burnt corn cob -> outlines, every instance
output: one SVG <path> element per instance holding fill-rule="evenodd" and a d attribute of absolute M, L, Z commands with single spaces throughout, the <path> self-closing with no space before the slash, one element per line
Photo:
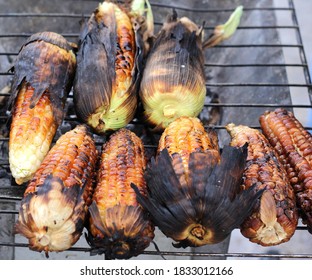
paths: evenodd
<path fill-rule="evenodd" d="M 95 169 L 98 153 L 93 138 L 88 134 L 86 126 L 80 125 L 74 129 L 62 135 L 51 149 L 45 158 L 26 188 L 19 212 L 18 220 L 15 227 L 16 232 L 26 237 L 29 241 L 29 247 L 33 250 L 46 253 L 54 251 L 63 251 L 69 248 L 76 243 L 82 233 L 87 213 L 87 207 L 91 202 L 94 183 Z"/>
<path fill-rule="evenodd" d="M 178 18 L 176 11 L 168 18 L 157 35 L 153 43 L 145 64 L 139 91 L 139 95 L 142 102 L 142 118 L 154 131 L 161 132 L 173 121 L 180 116 L 197 117 L 202 110 L 205 101 L 206 91 L 204 64 L 204 48 L 213 46 L 230 37 L 234 32 L 240 20 L 242 12 L 241 5 L 233 14 L 228 22 L 224 25 L 217 27 L 214 33 L 208 40 L 204 40 L 203 27 L 199 27 L 187 17 Z"/>
<path fill-rule="evenodd" d="M 114 131 L 127 125 L 134 117 L 137 106 L 137 90 L 139 74 L 140 62 L 143 53 L 140 39 L 133 27 L 130 14 L 120 5 L 110 2 L 102 2 L 93 13 L 90 18 L 83 26 L 80 36 L 79 49 L 77 55 L 77 69 L 74 84 L 74 103 L 78 117 L 100 134 L 110 131 Z"/>
<path fill-rule="evenodd" d="M 267 112 L 260 116 L 259 120 L 263 133 L 267 138 L 276 151 L 287 172 L 289 180 L 292 185 L 296 195 L 297 206 L 299 209 L 299 214 L 302 219 L 302 222 L 307 225 L 309 232 L 312 233 L 312 135 L 306 130 L 293 113 L 282 108 L 277 108 L 275 111 Z"/>
<path fill-rule="evenodd" d="M 54 136 L 58 127 L 62 121 L 64 114 L 64 109 L 66 98 L 71 88 L 76 65 L 76 60 L 74 52 L 74 47 L 69 43 L 61 35 L 50 32 L 43 32 L 32 35 L 22 47 L 18 55 L 13 69 L 14 73 L 12 88 L 12 94 L 9 101 L 11 108 L 12 117 L 10 129 L 9 146 L 9 155 L 10 167 L 12 174 L 17 184 L 21 184 L 31 179 L 36 170 L 37 170 L 50 147 Z"/>
<path fill-rule="evenodd" d="M 265 137 L 259 130 L 251 128 L 247 126 L 230 123 L 226 127 L 231 137 L 231 146 L 240 147 L 248 143 L 248 151 L 247 162 L 243 177 L 242 190 L 245 190 L 255 186 L 255 190 L 264 190 L 263 194 L 255 206 L 251 215 L 247 217 L 240 227 L 241 233 L 252 242 L 257 243 L 263 246 L 272 246 L 287 242 L 293 235 L 296 229 L 298 222 L 298 213 L 295 200 L 295 195 L 287 176 L 286 170 L 278 159 L 278 155 Z"/>
<path fill-rule="evenodd" d="M 154 226 L 145 214 L 141 206 L 138 204 L 135 193 L 131 187 L 131 182 L 138 186 L 138 190 L 144 197 L 146 194 L 146 184 L 143 175 L 146 166 L 146 162 L 143 143 L 139 137 L 129 130 L 123 128 L 111 135 L 110 140 L 103 145 L 99 170 L 97 178 L 97 183 L 93 197 L 93 201 L 89 209 L 91 215 L 88 227 L 89 232 L 87 239 L 92 249 L 91 254 L 100 254 L 104 253 L 107 259 L 128 259 L 134 256 L 141 254 L 154 238 Z"/>
<path fill-rule="evenodd" d="M 261 193 L 250 189 L 238 194 L 247 154 L 247 148 L 235 148 L 226 146 L 220 156 L 217 134 L 213 129 L 207 133 L 199 119 L 187 117 L 180 117 L 171 123 L 162 133 L 156 157 L 152 159 L 151 164 L 147 169 L 145 176 L 148 188 L 148 193 L 147 197 L 140 194 L 134 184 L 133 187 L 136 191 L 139 203 L 149 212 L 155 225 L 167 236 L 178 242 L 173 246 L 185 248 L 189 246 L 193 247 L 222 242 L 250 213 L 254 204 Z"/>

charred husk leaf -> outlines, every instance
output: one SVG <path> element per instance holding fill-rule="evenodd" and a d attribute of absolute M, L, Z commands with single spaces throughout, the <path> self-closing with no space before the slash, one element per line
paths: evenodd
<path fill-rule="evenodd" d="M 143 110 L 143 119 L 156 131 L 162 131 L 175 119 L 181 116 L 185 116 L 196 117 L 201 111 L 203 107 L 206 94 L 205 78 L 204 71 L 204 59 L 202 45 L 202 29 L 197 27 L 190 19 L 184 17 L 179 19 L 175 13 L 167 19 L 160 31 L 157 35 L 147 59 L 144 69 L 140 86 L 140 98 L 142 102 Z"/>
<path fill-rule="evenodd" d="M 176 241 L 175 247 L 194 247 L 218 243 L 224 240 L 250 213 L 261 192 L 256 192 L 252 189 L 244 191 L 239 193 L 241 180 L 245 164 L 248 147 L 236 148 L 225 146 L 221 155 L 219 151 L 217 134 L 213 129 L 207 133 L 198 118 L 180 117 L 174 121 L 166 128 L 161 137 L 156 158 L 153 158 L 145 173 L 148 190 L 147 197 L 141 195 L 135 185 L 132 186 L 136 191 L 139 203 L 150 213 L 154 222 L 165 235 Z"/>
<path fill-rule="evenodd" d="M 61 35 L 51 32 L 41 32 L 33 35 L 27 40 L 20 50 L 13 68 L 14 74 L 12 86 L 12 93 L 10 97 L 9 104 L 11 111 L 11 117 L 9 147 L 9 154 L 10 168 L 13 176 L 19 185 L 30 180 L 50 148 L 54 136 L 58 127 L 61 123 L 65 114 L 65 104 L 67 96 L 72 86 L 76 67 L 75 46 L 64 39 Z"/>
<path fill-rule="evenodd" d="M 74 85 L 74 102 L 77 114 L 80 119 L 91 127 L 98 133 L 103 133 L 116 130 L 125 126 L 132 120 L 135 114 L 137 106 L 137 89 L 138 83 L 140 58 L 143 54 L 140 43 L 133 28 L 130 16 L 120 5 L 110 2 L 102 2 L 92 14 L 88 21 L 83 23 L 80 35 L 79 48 L 77 56 L 77 70 Z"/>

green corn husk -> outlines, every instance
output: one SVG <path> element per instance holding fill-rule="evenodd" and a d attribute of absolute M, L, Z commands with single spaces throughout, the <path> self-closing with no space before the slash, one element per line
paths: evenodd
<path fill-rule="evenodd" d="M 97 133 L 101 134 L 109 131 L 113 131 L 126 126 L 134 117 L 136 110 L 138 101 L 137 92 L 138 80 L 140 73 L 140 62 L 142 59 L 144 43 L 140 33 L 135 31 L 140 27 L 134 28 L 134 20 L 139 16 L 145 17 L 139 11 L 133 12 L 129 11 L 129 7 L 105 1 L 94 11 L 88 21 L 83 24 L 80 36 L 79 48 L 77 56 L 77 70 L 74 85 L 74 102 L 77 115 L 80 119 L 94 129 Z"/>
<path fill-rule="evenodd" d="M 173 121 L 179 117 L 183 116 L 192 117 L 197 117 L 202 110 L 205 101 L 206 93 L 204 66 L 204 49 L 215 45 L 229 38 L 235 31 L 240 21 L 242 13 L 242 6 L 239 6 L 231 15 L 229 19 L 225 24 L 216 26 L 214 32 L 208 39 L 204 40 L 203 28 L 198 26 L 186 17 L 178 18 L 177 14 L 174 10 L 172 15 L 168 17 L 162 28 L 156 37 L 146 61 L 139 92 L 142 103 L 142 107 L 143 111 L 142 116 L 143 120 L 155 131 L 161 132 Z"/>

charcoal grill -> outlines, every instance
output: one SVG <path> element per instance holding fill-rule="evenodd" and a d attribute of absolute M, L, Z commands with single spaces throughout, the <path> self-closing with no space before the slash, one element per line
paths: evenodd
<path fill-rule="evenodd" d="M 215 127 L 218 131 L 221 147 L 229 142 L 229 137 L 224 127 L 229 122 L 248 125 L 255 128 L 259 128 L 258 118 L 265 110 L 284 107 L 293 112 L 306 128 L 310 130 L 311 86 L 310 76 L 295 8 L 292 0 L 263 0 L 259 1 L 241 0 L 205 0 L 197 1 L 181 0 L 168 5 L 167 1 L 151 1 L 154 13 L 156 30 L 160 27 L 165 17 L 175 9 L 179 16 L 188 16 L 199 25 L 205 23 L 205 33 L 208 35 L 215 25 L 224 22 L 235 7 L 242 4 L 245 8 L 241 23 L 234 37 L 220 45 L 206 51 L 205 63 L 207 94 L 206 104 L 200 116 L 205 125 Z M 77 41 L 79 30 L 79 20 L 88 17 L 97 5 L 98 1 L 11 1 L 0 1 L 0 43 L 0 194 L 0 259 L 42 259 L 44 255 L 37 252 L 30 252 L 26 240 L 13 234 L 13 226 L 17 216 L 19 205 L 25 186 L 17 186 L 11 176 L 8 161 L 8 138 L 9 116 L 5 108 L 10 92 L 8 88 L 12 74 L 7 71 L 14 60 L 20 47 L 27 37 L 36 32 L 46 30 L 58 32 L 71 41 Z M 171 241 L 162 236 L 160 232 L 156 232 L 156 238 L 160 251 L 151 246 L 137 258 L 160 259 L 160 254 L 167 259 L 196 259 L 200 258 L 243 259 L 312 259 L 311 236 L 304 225 L 300 223 L 293 238 L 287 243 L 274 247 L 264 248 L 250 242 L 239 234 L 238 229 L 233 231 L 232 236 L 220 244 L 193 249 L 172 249 Z M 63 253 L 51 253 L 50 257 L 56 259 L 82 259 L 104 258 L 101 256 L 90 256 L 89 247 L 82 237 L 75 246 Z M 69 94 L 66 117 L 54 140 L 75 125 L 78 120 L 72 108 L 72 94 Z M 138 120 L 134 119 L 129 128 L 139 131 L 143 124 Z M 145 147 L 151 154 L 155 151 L 157 143 L 146 142 Z M 96 137 L 99 148 L 103 142 L 103 138 Z M 293 72 L 298 79 L 292 78 Z"/>

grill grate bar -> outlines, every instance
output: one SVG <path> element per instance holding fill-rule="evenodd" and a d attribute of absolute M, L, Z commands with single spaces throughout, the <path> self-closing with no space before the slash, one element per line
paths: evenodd
<path fill-rule="evenodd" d="M 206 86 L 223 87 L 227 86 L 228 87 L 234 87 L 232 86 L 239 87 L 309 87 L 309 89 L 312 85 L 312 84 L 308 84 L 292 83 L 206 83 Z"/>
<path fill-rule="evenodd" d="M 214 13 L 229 12 L 233 12 L 233 11 L 236 7 L 225 9 L 216 9 L 210 8 L 212 9 L 198 8 L 190 8 L 184 7 L 177 5 L 164 4 L 160 3 L 151 2 L 151 5 L 155 7 L 166 8 L 180 10 L 188 12 L 201 13 Z M 244 11 L 293 11 L 294 7 L 244 7 Z"/>
<path fill-rule="evenodd" d="M 269 29 L 293 29 L 297 30 L 300 28 L 297 26 L 276 26 L 272 25 L 270 26 L 241 26 L 236 29 L 239 30 L 245 30 L 262 29 L 260 30 Z M 2 33 L 4 34 L 0 34 L 0 38 L 27 38 L 33 34 L 31 33 Z M 67 37 L 79 37 L 79 33 L 71 33 L 67 34 L 65 33 L 61 33 L 62 36 Z M 203 30 L 214 30 L 215 27 L 213 26 L 204 26 Z M 161 22 L 155 22 L 155 25 L 163 25 L 163 23 Z"/>
<path fill-rule="evenodd" d="M 279 63 L 265 63 L 241 64 L 230 64 L 212 63 L 205 63 L 205 67 L 227 67 L 231 68 L 236 67 L 284 67 L 305 67 L 309 66 L 305 63 L 304 64 L 298 63 L 287 63 L 283 64 Z"/>
<path fill-rule="evenodd" d="M 287 63 L 283 64 L 279 63 L 266 63 L 242 64 L 232 64 L 212 63 L 204 63 L 205 67 L 222 67 L 226 68 L 243 67 L 282 67 L 280 68 L 289 67 L 308 67 L 308 66 L 305 62 L 304 64 L 298 63 Z M 12 75 L 13 77 L 14 73 L 7 71 L 0 72 L 0 76 L 11 75 Z"/>
<path fill-rule="evenodd" d="M 37 17 L 58 18 L 87 18 L 92 14 L 88 13 L 83 13 L 79 14 L 75 13 L 17 13 L 12 12 L 8 13 L 0 13 L 0 18 L 8 18 L 31 17 Z M 168 5 L 157 3 L 151 3 L 152 6 L 156 7 L 167 8 L 197 13 L 215 13 L 228 12 L 232 12 L 236 7 L 229 9 L 204 9 L 188 8 L 180 6 L 174 5 Z M 286 7 L 244 7 L 244 12 L 251 11 L 294 11 L 294 8 Z"/>
<path fill-rule="evenodd" d="M 245 258 L 275 258 L 282 259 L 286 258 L 293 259 L 312 259 L 312 255 L 306 254 L 272 254 L 250 253 L 197 253 L 193 252 L 192 255 L 194 257 L 210 257 Z M 180 252 L 162 251 L 161 254 L 163 256 L 178 256 L 183 257 L 191 255 L 187 252 Z M 22 247 L 27 248 L 29 244 L 21 243 L 0 242 L 0 246 L 13 247 Z M 90 248 L 82 247 L 73 247 L 68 249 L 68 251 L 90 252 L 91 250 Z M 160 253 L 156 251 L 145 251 L 141 254 L 148 255 L 160 255 Z"/>
<path fill-rule="evenodd" d="M 301 88 L 302 87 L 311 88 L 312 86 L 312 84 L 283 84 L 263 83 L 238 83 L 240 84 L 232 83 L 206 83 L 206 87 L 297 87 Z M 0 93 L 0 96 L 10 96 L 11 93 L 5 93 Z M 241 105 L 244 106 L 244 104 Z"/>
<path fill-rule="evenodd" d="M 296 48 L 303 49 L 303 45 L 301 44 L 230 44 L 226 45 L 222 45 L 214 46 L 214 48 Z M 19 52 L 15 52 L 11 51 L 13 52 L 0 52 L 0 55 L 3 56 L 8 56 L 6 55 L 13 56 L 17 56 Z"/>
<path fill-rule="evenodd" d="M 62 13 L 0 13 L 0 18 L 10 18 L 10 17 L 14 18 L 27 17 L 38 17 L 57 18 L 80 18 L 82 17 L 87 18 L 92 14 L 82 14 Z"/>
<path fill-rule="evenodd" d="M 31 33 L 10 33 L 6 34 L 0 34 L 0 39 L 3 38 L 27 38 L 31 36 L 33 34 Z M 65 33 L 60 34 L 64 37 L 70 38 L 74 38 L 79 37 L 79 34 L 77 33 L 71 33 L 67 34 Z"/>

